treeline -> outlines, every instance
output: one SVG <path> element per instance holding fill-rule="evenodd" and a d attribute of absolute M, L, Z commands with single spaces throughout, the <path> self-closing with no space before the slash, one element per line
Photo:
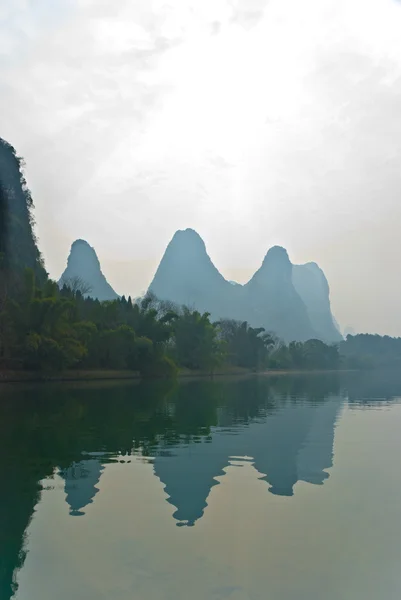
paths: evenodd
<path fill-rule="evenodd" d="M 397 368 L 401 367 L 401 338 L 397 337 L 383 336 L 372 334 L 359 334 L 357 335 L 348 335 L 345 341 L 341 343 L 340 348 L 344 363 L 350 368 L 360 369 L 383 368 Z"/>
<path fill-rule="evenodd" d="M 255 371 L 267 369 L 307 370 L 364 369 L 401 366 L 401 338 L 364 334 L 349 337 L 340 344 L 328 345 L 316 339 L 286 345 L 262 328 L 253 328 L 248 323 L 229 320 L 212 321 L 209 314 L 163 302 L 149 295 L 136 303 L 124 297 L 113 301 L 103 302 L 90 298 L 76 286 L 64 285 L 62 289 L 49 279 L 39 285 L 32 269 L 15 270 L 8 284 L 0 286 L 0 368 L 14 370 L 60 371 L 70 369 L 133 370 L 145 377 L 172 377 L 181 368 L 212 373 L 225 367 L 237 367 Z"/>
<path fill-rule="evenodd" d="M 25 269 L 22 276 L 12 279 L 15 285 L 9 287 L 0 309 L 0 366 L 9 369 L 60 371 L 71 368 L 85 369 L 133 370 L 150 377 L 175 375 L 178 368 L 212 372 L 224 366 L 230 366 L 257 370 L 265 368 L 334 369 L 339 367 L 338 346 L 328 346 L 317 340 L 285 346 L 261 328 L 251 328 L 249 324 L 226 320 L 212 322 L 209 314 L 161 302 L 149 295 L 137 303 L 123 297 L 114 301 L 100 302 L 66 285 L 60 290 L 55 282 L 47 280 L 44 285 L 37 285 L 33 269 Z"/>
<path fill-rule="evenodd" d="M 346 339 L 339 344 L 333 345 L 327 345 L 318 340 L 310 340 L 304 343 L 292 342 L 288 345 L 278 346 L 269 356 L 268 363 L 270 367 L 293 369 L 350 369 L 365 370 L 377 368 L 401 368 L 401 338 L 371 334 L 359 334 L 357 335 L 348 335 Z"/>

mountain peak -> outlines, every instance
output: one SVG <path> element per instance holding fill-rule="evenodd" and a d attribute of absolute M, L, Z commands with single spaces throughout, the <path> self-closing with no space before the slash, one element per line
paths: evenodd
<path fill-rule="evenodd" d="M 167 264 L 171 261 L 177 261 L 177 268 L 186 269 L 192 269 L 194 264 L 200 267 L 210 266 L 212 264 L 206 249 L 205 243 L 199 234 L 193 229 L 188 228 L 184 230 L 177 230 L 173 236 L 167 247 L 163 258 L 161 264 Z"/>
<path fill-rule="evenodd" d="M 273 245 L 268 251 L 265 257 L 270 256 L 281 256 L 288 258 L 288 254 L 287 250 L 283 247 L 278 245 Z"/>
<path fill-rule="evenodd" d="M 290 260 L 286 249 L 279 246 L 273 246 L 267 253 L 261 266 L 246 286 L 255 314 L 263 316 L 262 326 L 270 330 L 274 330 L 284 341 L 300 340 L 302 341 L 316 336 L 307 313 L 306 307 L 295 289 L 292 279 L 293 266 Z"/>
<path fill-rule="evenodd" d="M 76 239 L 72 244 L 70 249 L 70 253 L 68 259 L 68 266 L 73 266 L 76 260 L 79 264 L 82 260 L 84 256 L 86 260 L 91 261 L 100 269 L 100 263 L 95 250 L 86 240 L 80 239 Z"/>
<path fill-rule="evenodd" d="M 89 249 L 95 252 L 93 247 L 91 247 L 89 243 L 85 240 L 83 239 L 78 239 L 74 241 L 71 246 L 71 250 L 81 247 L 83 248 L 84 247 Z"/>
<path fill-rule="evenodd" d="M 177 230 L 174 235 L 169 245 L 171 247 L 181 247 L 190 248 L 195 251 L 202 252 L 206 252 L 206 247 L 204 242 L 200 235 L 193 229 L 189 228 L 183 230 Z"/>
<path fill-rule="evenodd" d="M 322 272 L 322 270 L 316 262 L 312 261 L 307 263 L 306 263 L 302 266 L 304 266 L 312 270 L 316 270 L 317 271 Z"/>
<path fill-rule="evenodd" d="M 224 279 L 209 257 L 204 241 L 194 229 L 186 229 L 177 231 L 168 245 L 149 289 L 159 298 L 165 300 L 170 300 L 178 304 L 194 307 L 198 310 L 211 312 L 215 318 L 232 317 L 232 308 L 230 300 L 230 293 L 234 287 Z"/>
<path fill-rule="evenodd" d="M 266 254 L 263 261 L 263 265 L 276 263 L 280 263 L 281 265 L 286 264 L 291 264 L 288 254 L 287 250 L 283 247 L 277 245 L 270 248 Z"/>
<path fill-rule="evenodd" d="M 117 299 L 119 297 L 109 284 L 102 272 L 99 260 L 95 250 L 86 240 L 78 239 L 72 243 L 67 262 L 67 266 L 59 281 L 59 287 L 74 281 L 81 283 L 88 291 L 83 294 L 98 299 L 102 301 Z"/>
<path fill-rule="evenodd" d="M 268 274 L 269 279 L 273 278 L 275 280 L 278 276 L 281 280 L 283 277 L 287 279 L 291 278 L 292 268 L 292 264 L 289 258 L 287 250 L 280 246 L 273 246 L 268 251 L 259 270 L 256 274 L 258 280 L 260 275 L 265 279 Z"/>

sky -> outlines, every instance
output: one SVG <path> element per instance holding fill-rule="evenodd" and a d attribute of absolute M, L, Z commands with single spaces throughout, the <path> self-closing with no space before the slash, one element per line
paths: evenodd
<path fill-rule="evenodd" d="M 269 247 L 278 244 L 286 248 L 293 263 L 318 262 L 329 280 L 333 312 L 341 327 L 351 326 L 356 331 L 401 335 L 401 200 L 401 2 L 391 0 L 118 0 L 0 0 L 0 136 L 9 141 L 26 160 L 26 175 L 35 203 L 36 230 L 48 272 L 57 279 L 64 270 L 71 242 L 82 237 L 96 249 L 104 274 L 118 293 L 135 296 L 147 289 L 167 244 L 177 229 L 192 227 L 203 237 L 213 262 L 226 278 L 245 283 L 260 265 Z"/>

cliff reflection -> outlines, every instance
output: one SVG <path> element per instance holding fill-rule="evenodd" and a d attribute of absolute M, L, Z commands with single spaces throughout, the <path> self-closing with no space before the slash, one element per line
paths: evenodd
<path fill-rule="evenodd" d="M 174 517 L 178 525 L 193 525 L 202 517 L 210 491 L 232 460 L 250 460 L 266 484 L 266 492 L 291 498 L 297 480 L 316 485 L 323 484 L 333 463 L 333 446 L 336 421 L 345 402 L 357 405 L 362 402 L 373 402 L 372 398 L 390 399 L 401 395 L 401 377 L 353 374 L 340 382 L 337 376 L 289 377 L 187 382 L 179 385 L 170 383 L 89 385 L 47 385 L 1 388 L 0 409 L 0 476 L 2 483 L 0 498 L 0 598 L 9 600 L 16 589 L 15 577 L 25 560 L 27 528 L 42 494 L 41 482 L 59 473 L 64 483 L 65 498 L 72 516 L 84 516 L 101 488 L 102 474 L 108 463 L 130 456 L 140 456 L 151 463 L 155 474 L 163 484 L 169 501 L 175 508 Z"/>

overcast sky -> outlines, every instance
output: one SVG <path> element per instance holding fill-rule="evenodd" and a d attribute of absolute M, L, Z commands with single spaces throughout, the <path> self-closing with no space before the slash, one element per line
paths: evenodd
<path fill-rule="evenodd" d="M 351 325 L 358 331 L 401 334 L 401 4 L 393 0 L 113 0 L 0 0 L 0 132 L 26 160 L 28 182 L 35 200 L 38 240 L 51 276 L 58 278 L 63 270 L 72 241 L 84 237 L 96 249 L 105 274 L 117 292 L 135 295 L 146 289 L 167 244 L 177 228 L 194 227 L 204 239 L 211 258 L 224 276 L 244 283 L 259 266 L 268 248 L 276 243 L 286 247 L 294 264 L 314 260 L 323 268 L 329 280 L 334 313 L 342 327 Z"/>

